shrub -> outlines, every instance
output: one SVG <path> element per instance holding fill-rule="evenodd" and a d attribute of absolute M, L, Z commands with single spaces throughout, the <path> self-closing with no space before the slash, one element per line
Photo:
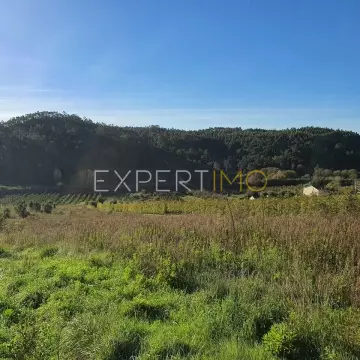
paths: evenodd
<path fill-rule="evenodd" d="M 53 206 L 49 203 L 45 204 L 43 206 L 43 212 L 49 214 L 51 214 L 53 210 Z"/>
<path fill-rule="evenodd" d="M 0 258 L 4 258 L 12 256 L 11 255 L 8 251 L 2 248 L 0 248 Z"/>
<path fill-rule="evenodd" d="M 22 218 L 25 218 L 29 215 L 29 211 L 28 213 L 27 208 L 25 202 L 21 202 L 14 206 L 14 208 L 16 213 Z"/>
<path fill-rule="evenodd" d="M 248 318 L 249 325 L 251 326 L 250 333 L 255 341 L 261 341 L 263 337 L 276 323 L 280 323 L 285 317 L 284 312 L 279 308 L 272 308 L 268 309 L 259 309 L 258 313 L 254 314 Z"/>
<path fill-rule="evenodd" d="M 345 208 L 347 212 L 352 212 L 356 213 L 358 209 L 358 205 L 357 203 L 356 196 L 350 194 L 346 197 L 345 204 Z"/>
<path fill-rule="evenodd" d="M 3 213 L 3 218 L 6 219 L 10 218 L 11 214 L 11 210 L 8 208 L 4 208 Z"/>
<path fill-rule="evenodd" d="M 21 314 L 20 310 L 16 309 L 14 309 L 10 307 L 11 308 L 7 308 L 2 311 L 2 316 L 6 325 L 8 325 L 8 326 L 12 324 L 17 323 L 21 320 Z"/>
<path fill-rule="evenodd" d="M 270 330 L 263 338 L 263 342 L 266 348 L 276 356 L 283 359 L 305 359 L 312 360 L 319 359 L 320 355 L 318 350 L 312 340 L 309 334 L 300 335 L 295 331 L 287 323 L 280 323 L 272 326 Z"/>
<path fill-rule="evenodd" d="M 42 211 L 41 210 L 41 204 L 37 202 L 30 202 L 29 206 L 31 210 L 38 212 Z"/>
<path fill-rule="evenodd" d="M 36 292 L 28 294 L 22 301 L 21 304 L 26 307 L 33 309 L 38 309 L 45 300 L 45 298 L 44 294 L 38 291 L 36 291 Z"/>

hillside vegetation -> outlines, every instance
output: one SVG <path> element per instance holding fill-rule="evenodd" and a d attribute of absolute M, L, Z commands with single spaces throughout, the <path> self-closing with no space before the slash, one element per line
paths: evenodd
<path fill-rule="evenodd" d="M 230 159 L 229 168 L 249 170 L 273 167 L 285 170 L 294 170 L 296 178 L 312 173 L 316 167 L 335 170 L 354 169 L 360 170 L 360 135 L 352 132 L 319 128 L 288 129 L 279 131 L 271 130 L 231 128 L 213 128 L 196 131 L 187 131 L 172 129 L 165 129 L 154 126 L 140 128 L 132 127 L 121 127 L 95 123 L 88 119 L 82 119 L 78 116 L 51 112 L 37 112 L 12 119 L 0 124 L 0 185 L 36 185 L 51 186 L 61 183 L 83 187 L 92 187 L 91 171 L 95 169 L 116 169 L 120 172 L 132 169 L 209 169 L 215 160 L 222 165 L 225 159 Z"/>

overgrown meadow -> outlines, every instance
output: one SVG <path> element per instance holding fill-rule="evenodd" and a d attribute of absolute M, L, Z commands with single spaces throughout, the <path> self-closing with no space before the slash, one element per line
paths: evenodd
<path fill-rule="evenodd" d="M 360 199 L 354 196 L 334 196 L 314 198 L 265 199 L 207 198 L 184 197 L 177 200 L 155 200 L 124 202 L 98 202 L 84 196 L 61 201 L 51 213 L 30 210 L 22 219 L 8 201 L 10 213 L 1 219 L 0 238 L 0 359 L 104 360 L 157 359 L 261 360 L 266 359 L 360 359 L 360 353 L 360 217 Z"/>

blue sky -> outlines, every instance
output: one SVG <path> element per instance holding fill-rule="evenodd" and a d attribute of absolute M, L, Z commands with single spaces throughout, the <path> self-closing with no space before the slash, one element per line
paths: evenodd
<path fill-rule="evenodd" d="M 219 126 L 282 128 L 314 125 L 348 129 L 360 132 L 360 1 L 356 0 L 215 0 L 106 0 L 102 1 L 86 0 L 0 0 L 0 119 L 6 120 L 10 117 L 35 111 L 49 110 L 64 111 L 108 123 L 137 126 L 156 124 L 161 126 L 191 129 Z"/>

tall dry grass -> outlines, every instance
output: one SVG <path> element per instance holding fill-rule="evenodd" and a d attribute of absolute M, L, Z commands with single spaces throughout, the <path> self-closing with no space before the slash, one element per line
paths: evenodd
<path fill-rule="evenodd" d="M 268 276 L 271 269 L 265 269 L 267 252 L 275 248 L 277 253 L 274 264 L 268 266 L 283 272 L 275 281 L 294 298 L 306 298 L 305 288 L 311 284 L 312 295 L 307 301 L 320 300 L 330 296 L 332 285 L 334 292 L 340 291 L 340 302 L 356 306 L 360 303 L 360 283 L 358 279 L 360 264 L 360 218 L 354 208 L 353 199 L 337 199 L 298 199 L 267 201 L 260 201 L 255 204 L 248 201 L 230 202 L 233 216 L 226 212 L 225 204 L 218 200 L 209 200 L 208 214 L 198 213 L 185 214 L 191 205 L 182 208 L 183 213 L 175 215 L 171 214 L 163 215 L 107 211 L 105 206 L 100 211 L 78 206 L 61 207 L 51 216 L 40 214 L 33 215 L 26 219 L 14 219 L 8 222 L 0 236 L 0 244 L 24 247 L 43 245 L 55 245 L 81 252 L 104 250 L 110 251 L 117 257 L 131 258 L 135 253 L 146 253 L 167 255 L 174 262 L 185 261 L 191 263 L 193 271 L 204 269 L 213 261 L 219 267 L 224 267 L 224 277 L 239 272 L 256 272 Z M 131 205 L 144 211 L 151 205 L 147 202 Z M 245 264 L 242 257 L 251 252 L 254 258 L 247 261 L 255 264 Z M 170 211 L 183 203 L 171 202 L 168 205 Z M 227 256 L 233 259 L 231 265 L 221 258 Z M 155 202 L 150 206 L 162 208 L 162 202 Z M 290 206 L 288 215 L 284 210 L 286 206 Z M 219 214 L 217 210 L 224 207 L 223 214 Z M 253 207 L 250 211 L 244 212 L 245 207 Z M 309 211 L 303 213 L 305 203 Z M 337 286 L 333 281 L 341 281 Z M 193 207 L 199 207 L 197 203 Z"/>

